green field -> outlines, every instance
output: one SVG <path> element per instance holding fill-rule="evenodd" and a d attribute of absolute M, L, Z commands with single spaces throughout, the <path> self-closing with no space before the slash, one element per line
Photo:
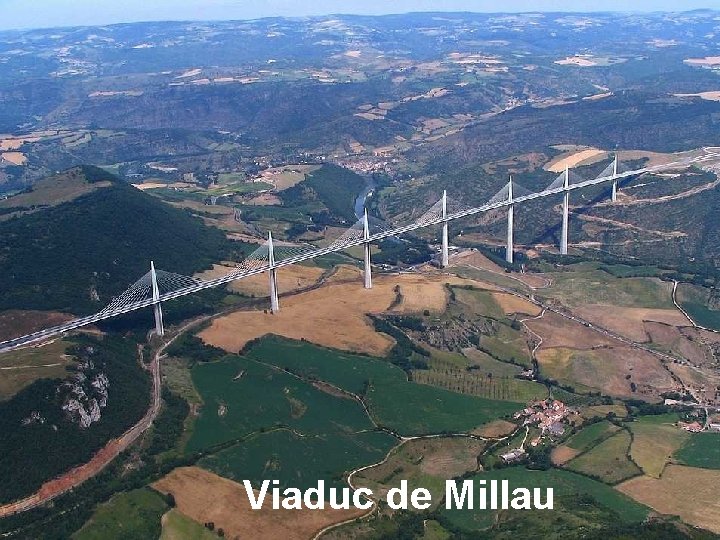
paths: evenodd
<path fill-rule="evenodd" d="M 483 290 L 471 289 L 463 287 L 452 287 L 456 301 L 466 306 L 471 313 L 497 319 L 505 319 L 505 314 L 493 297 L 490 292 Z"/>
<path fill-rule="evenodd" d="M 688 313 L 695 323 L 713 329 L 720 330 L 720 310 L 711 309 L 708 307 L 710 299 L 710 290 L 699 286 L 682 283 L 679 286 L 677 292 L 677 299 L 680 304 Z"/>
<path fill-rule="evenodd" d="M 304 489 L 317 485 L 318 480 L 323 479 L 329 487 L 346 487 L 344 476 L 355 468 L 382 460 L 397 442 L 395 438 L 383 432 L 371 431 L 349 433 L 336 429 L 330 422 L 311 434 L 282 430 L 260 434 L 242 443 L 221 451 L 200 461 L 200 466 L 228 478 L 241 482 L 246 479 L 251 480 L 258 487 L 264 479 L 279 480 L 282 487 L 289 486 Z"/>
<path fill-rule="evenodd" d="M 616 426 L 607 421 L 601 421 L 585 427 L 579 432 L 571 437 L 564 445 L 582 452 L 596 445 L 601 441 L 607 438 L 620 429 Z"/>
<path fill-rule="evenodd" d="M 111 498 L 109 502 L 98 507 L 88 522 L 72 536 L 73 540 L 117 540 L 158 538 L 161 533 L 161 518 L 168 508 L 165 499 L 159 493 L 147 488 L 143 488 L 120 493 Z"/>
<path fill-rule="evenodd" d="M 490 421 L 510 414 L 522 408 L 524 404 L 486 399 L 457 393 L 433 387 L 400 380 L 379 380 L 374 382 L 369 389 L 367 397 L 370 410 L 378 423 L 404 435 L 416 435 L 449 432 L 465 432 Z"/>
<path fill-rule="evenodd" d="M 203 400 L 202 412 L 195 425 L 194 432 L 187 446 L 187 451 L 195 451 L 244 437 L 253 432 L 280 426 L 288 426 L 300 431 L 309 433 L 324 432 L 332 425 L 333 430 L 350 433 L 374 428 L 360 404 L 353 400 L 335 396 L 317 389 L 309 383 L 242 357 L 230 356 L 220 361 L 196 366 L 192 371 L 193 381 Z"/>
<path fill-rule="evenodd" d="M 527 380 L 496 376 L 488 377 L 487 372 L 459 370 L 440 372 L 433 370 L 414 370 L 413 375 L 413 381 L 460 393 L 494 400 L 509 401 L 517 403 L 523 403 L 533 400 L 548 398 L 548 389 L 542 384 Z"/>
<path fill-rule="evenodd" d="M 590 303 L 599 304 L 606 304 L 624 307 L 673 308 L 671 296 L 671 290 L 668 285 L 654 278 L 640 277 L 632 277 L 628 278 L 616 277 L 599 269 L 597 263 L 583 263 L 567 267 L 564 271 L 550 273 L 553 283 L 551 287 L 542 291 L 543 296 L 557 299 L 569 306 L 576 306 Z"/>
<path fill-rule="evenodd" d="M 675 455 L 679 462 L 689 466 L 712 469 L 720 469 L 720 433 L 704 432 L 702 433 L 692 434 L 686 443 Z"/>
<path fill-rule="evenodd" d="M 466 348 L 462 354 L 430 349 L 431 356 L 428 362 L 428 369 L 412 370 L 412 381 L 430 385 L 460 393 L 491 399 L 518 402 L 525 402 L 536 399 L 545 399 L 548 395 L 548 389 L 542 384 L 527 380 L 514 378 L 523 370 L 519 366 L 497 360 L 485 352 L 474 348 Z"/>
<path fill-rule="evenodd" d="M 218 535 L 212 532 L 199 523 L 186 516 L 177 509 L 171 509 L 165 516 L 162 523 L 162 533 L 159 540 L 218 540 Z"/>
<path fill-rule="evenodd" d="M 566 464 L 566 468 L 601 480 L 609 484 L 616 484 L 628 478 L 641 474 L 642 470 L 628 457 L 631 440 L 631 435 L 627 431 L 622 430 L 573 459 Z"/>
<path fill-rule="evenodd" d="M 476 480 L 484 479 L 509 480 L 511 489 L 519 486 L 527 488 L 554 488 L 554 511 L 503 511 L 504 519 L 519 518 L 521 514 L 530 521 L 536 538 L 559 537 L 563 529 L 576 530 L 579 525 L 591 528 L 595 526 L 604 526 L 609 521 L 620 521 L 625 523 L 640 522 L 647 517 L 649 509 L 610 487 L 584 476 L 567 471 L 555 469 L 544 471 L 530 471 L 521 467 L 513 467 L 480 473 L 472 478 Z M 443 509 L 441 513 L 443 523 L 447 520 L 453 527 L 466 532 L 489 528 L 495 523 L 497 512 L 491 510 Z"/>
<path fill-rule="evenodd" d="M 497 325 L 497 333 L 491 336 L 483 335 L 480 339 L 479 348 L 498 360 L 505 362 L 514 363 L 527 367 L 531 367 L 531 359 L 526 340 L 522 332 L 515 330 L 504 324 Z"/>
<path fill-rule="evenodd" d="M 633 440 L 630 453 L 632 459 L 647 475 L 659 478 L 673 454 L 685 444 L 692 435 L 674 425 L 678 420 L 678 414 L 670 414 L 640 416 L 634 421 L 626 424 L 633 434 Z M 720 453 L 716 456 L 720 460 Z"/>
<path fill-rule="evenodd" d="M 310 376 L 333 384 L 347 390 L 362 394 L 367 384 L 367 402 L 370 412 L 378 423 L 404 435 L 470 430 L 486 422 L 512 413 L 523 406 L 518 402 L 498 401 L 460 394 L 442 389 L 407 381 L 405 373 L 401 370 L 385 361 L 321 348 L 308 343 L 300 343 L 276 337 L 268 337 L 256 342 L 248 352 L 248 356 L 267 363 L 284 367 L 304 376 Z"/>
<path fill-rule="evenodd" d="M 353 355 L 348 353 L 322 348 L 309 343 L 291 340 L 275 336 L 269 336 L 254 343 L 245 355 L 250 358 L 280 367 L 309 379 L 324 381 L 359 395 L 363 393 L 368 381 L 383 379 L 404 379 L 405 375 L 400 369 L 386 361 L 366 356 Z"/>

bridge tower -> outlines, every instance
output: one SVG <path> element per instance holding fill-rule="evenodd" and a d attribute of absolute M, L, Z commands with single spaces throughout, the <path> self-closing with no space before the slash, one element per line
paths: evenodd
<path fill-rule="evenodd" d="M 275 264 L 273 241 L 271 232 L 269 230 L 268 235 L 268 260 L 270 269 L 269 272 L 269 285 L 270 291 L 271 313 L 275 314 L 279 312 L 279 304 L 277 284 L 277 278 Z"/>
<path fill-rule="evenodd" d="M 160 295 L 157 280 L 157 276 L 153 261 L 151 261 L 151 269 L 150 271 L 153 305 L 156 333 L 159 337 L 164 335 L 164 329 L 161 304 L 159 299 Z"/>
<path fill-rule="evenodd" d="M 364 250 L 364 289 L 372 289 L 371 259 L 371 247 L 369 241 L 370 236 L 368 216 L 367 209 L 365 209 L 364 214 L 363 228 Z"/>
<path fill-rule="evenodd" d="M 563 205 L 562 228 L 561 237 L 560 252 L 562 255 L 566 255 L 568 251 L 568 236 L 569 214 L 569 167 L 566 166 L 564 180 L 564 196 Z"/>
<path fill-rule="evenodd" d="M 617 187 L 618 182 L 617 178 L 618 172 L 618 155 L 616 152 L 613 165 L 613 172 L 612 193 L 611 198 L 612 202 L 616 202 L 617 198 Z"/>
<path fill-rule="evenodd" d="M 513 233 L 514 219 L 513 189 L 512 175 L 510 177 L 508 184 L 508 203 L 509 201 L 507 220 L 507 233 L 506 256 L 506 262 L 513 264 L 514 237 Z"/>
<path fill-rule="evenodd" d="M 441 266 L 444 268 L 448 266 L 449 262 L 449 245 L 448 232 L 447 209 L 447 197 L 446 190 L 444 190 L 442 195 L 441 216 L 443 220 L 442 227 L 442 238 L 441 242 L 442 246 L 441 261 Z"/>

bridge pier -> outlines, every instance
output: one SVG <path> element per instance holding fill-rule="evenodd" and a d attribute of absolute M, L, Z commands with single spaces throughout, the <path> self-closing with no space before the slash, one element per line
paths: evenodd
<path fill-rule="evenodd" d="M 560 249 L 560 254 L 567 255 L 568 251 L 568 237 L 569 215 L 569 168 L 566 167 L 564 182 L 564 190 L 565 188 L 563 203 L 562 227 Z"/>
<path fill-rule="evenodd" d="M 612 190 L 611 201 L 616 203 L 617 197 L 617 187 L 618 182 L 617 178 L 618 172 L 618 156 L 616 152 L 613 167 L 613 175 Z"/>
<path fill-rule="evenodd" d="M 159 289 L 157 281 L 157 276 L 153 261 L 151 261 L 151 281 L 153 304 L 155 323 L 155 331 L 158 336 L 164 336 L 164 329 L 161 304 L 159 298 Z"/>
<path fill-rule="evenodd" d="M 371 257 L 371 246 L 368 241 L 370 237 L 368 216 L 367 209 L 365 209 L 364 216 L 363 230 L 364 248 L 364 289 L 372 289 Z"/>
<path fill-rule="evenodd" d="M 514 213 L 513 194 L 512 176 L 511 175 L 508 185 L 508 200 L 509 202 L 507 220 L 507 232 L 506 255 L 506 262 L 513 264 L 514 239 L 513 229 L 514 225 Z"/>
<path fill-rule="evenodd" d="M 447 214 L 447 197 L 446 192 L 444 189 L 442 199 L 442 214 L 443 221 L 442 225 L 441 254 L 441 266 L 444 268 L 448 266 L 449 262 L 449 240 Z"/>
<path fill-rule="evenodd" d="M 270 295 L 271 313 L 275 314 L 279 312 L 279 302 L 278 295 L 277 278 L 275 265 L 273 241 L 271 232 L 268 232 L 268 257 L 270 270 L 269 271 L 269 283 Z"/>

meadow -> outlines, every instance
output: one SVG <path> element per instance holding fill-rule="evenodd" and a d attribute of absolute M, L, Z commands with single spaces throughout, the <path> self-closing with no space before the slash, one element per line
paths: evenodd
<path fill-rule="evenodd" d="M 656 478 L 660 477 L 665 467 L 675 452 L 682 448 L 692 436 L 687 432 L 673 425 L 678 419 L 678 414 L 665 414 L 663 415 L 641 416 L 634 421 L 626 424 L 632 433 L 633 439 L 630 449 L 630 455 L 634 462 L 638 464 L 646 475 Z M 715 459 L 720 469 L 720 453 L 716 453 Z M 720 437 L 715 440 L 715 446 L 720 446 Z M 707 453 L 706 451 L 699 454 L 704 457 Z M 709 447 L 705 450 L 711 451 Z"/>
<path fill-rule="evenodd" d="M 689 439 L 682 448 L 675 453 L 675 458 L 682 463 L 689 466 L 711 469 L 720 469 L 720 433 L 706 432 L 691 435 Z"/>
<path fill-rule="evenodd" d="M 530 471 L 522 467 L 511 467 L 479 473 L 472 478 L 476 480 L 507 479 L 512 487 L 522 486 L 528 488 L 553 488 L 556 506 L 553 512 L 533 511 L 513 511 L 527 514 L 532 521 L 541 524 L 544 519 L 549 519 L 558 525 L 567 524 L 567 520 L 583 522 L 583 517 L 589 518 L 586 525 L 592 525 L 595 520 L 602 522 L 597 516 L 567 516 L 578 511 L 578 502 L 587 508 L 602 512 L 604 517 L 610 517 L 626 523 L 641 522 L 647 517 L 648 508 L 598 481 L 564 470 L 552 469 L 545 471 Z M 488 510 L 477 510 L 473 511 L 456 509 L 448 510 L 442 509 L 441 516 L 457 529 L 468 532 L 491 527 L 496 521 L 496 511 Z M 536 530 L 537 537 L 542 537 L 541 531 Z M 560 532 L 551 528 L 550 532 Z"/>
<path fill-rule="evenodd" d="M 598 444 L 593 446 L 570 461 L 564 466 L 570 470 L 581 473 L 597 479 L 609 484 L 616 484 L 628 478 L 642 474 L 642 470 L 628 457 L 631 440 L 631 435 L 627 431 L 622 430 Z"/>
<path fill-rule="evenodd" d="M 114 496 L 106 503 L 98 507 L 88 522 L 72 536 L 72 540 L 123 540 L 131 538 L 158 538 L 161 533 L 161 518 L 168 508 L 167 504 L 162 495 L 148 488 L 142 488 L 127 492 L 122 492 Z"/>
<path fill-rule="evenodd" d="M 193 381 L 203 400 L 202 412 L 195 425 L 194 431 L 186 449 L 191 452 L 246 437 L 251 433 L 280 426 L 287 426 L 306 433 L 323 433 L 328 430 L 351 433 L 363 430 L 372 430 L 373 426 L 360 404 L 353 400 L 335 396 L 317 389 L 308 382 L 242 357 L 229 356 L 221 361 L 195 366 L 192 371 Z"/>
<path fill-rule="evenodd" d="M 268 336 L 253 343 L 246 352 L 247 357 L 282 368 L 308 379 L 324 381 L 359 395 L 363 393 L 367 382 L 378 379 L 405 378 L 404 372 L 387 361 L 367 356 L 357 355 L 335 350 L 319 347 L 303 341 L 297 341 L 275 336 Z"/>
<path fill-rule="evenodd" d="M 353 469 L 382 460 L 392 447 L 397 444 L 397 439 L 383 432 L 369 431 L 350 433 L 335 429 L 332 424 L 327 424 L 323 431 L 301 432 L 281 429 L 256 435 L 242 442 L 203 459 L 199 462 L 200 466 L 226 478 L 241 482 L 247 478 L 257 487 L 266 479 L 280 480 L 280 487 L 294 487 L 305 489 L 316 486 L 318 480 L 325 480 L 327 487 L 346 487 L 345 477 Z"/>
<path fill-rule="evenodd" d="M 218 535 L 208 529 L 201 524 L 188 517 L 176 509 L 172 509 L 163 516 L 162 521 L 162 532 L 159 540 L 185 540 L 189 539 L 198 540 L 217 540 Z"/>

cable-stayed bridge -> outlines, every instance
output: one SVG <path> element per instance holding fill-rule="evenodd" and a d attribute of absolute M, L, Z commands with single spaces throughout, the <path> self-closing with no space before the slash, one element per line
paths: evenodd
<path fill-rule="evenodd" d="M 364 246 L 364 287 L 372 288 L 370 247 L 371 243 L 434 225 L 441 225 L 441 266 L 448 266 L 448 222 L 502 208 L 508 207 L 506 257 L 507 262 L 513 261 L 514 207 L 518 204 L 555 195 L 563 195 L 561 239 L 559 249 L 561 254 L 567 254 L 570 192 L 601 184 L 612 184 L 611 200 L 615 202 L 620 181 L 639 175 L 689 167 L 720 164 L 720 147 L 705 147 L 697 156 L 682 158 L 669 163 L 623 172 L 617 158 L 595 179 L 585 180 L 569 167 L 541 192 L 530 192 L 515 184 L 512 179 L 482 206 L 467 208 L 460 207 L 444 193 L 441 199 L 411 224 L 392 227 L 366 214 L 343 234 L 326 247 L 287 245 L 273 241 L 272 234 L 267 234 L 269 239 L 227 274 L 217 278 L 204 280 L 155 269 L 152 263 L 149 271 L 99 312 L 17 338 L 0 342 L 0 353 L 48 339 L 87 325 L 152 306 L 154 311 L 156 334 L 163 335 L 162 303 L 177 298 L 262 273 L 268 273 L 271 309 L 273 313 L 279 311 L 277 280 L 277 269 L 360 245 Z"/>

